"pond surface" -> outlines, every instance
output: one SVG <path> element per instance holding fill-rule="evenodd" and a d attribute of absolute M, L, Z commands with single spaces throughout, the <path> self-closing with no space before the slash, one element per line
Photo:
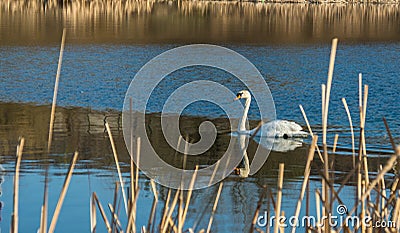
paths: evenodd
<path fill-rule="evenodd" d="M 51 6 L 45 9 L 38 5 L 16 2 L 0 1 L 0 149 L 3 180 L 1 184 L 2 200 L 0 231 L 9 231 L 13 192 L 14 158 L 19 136 L 24 136 L 26 140 L 21 168 L 20 193 L 20 232 L 30 232 L 38 228 L 42 201 L 45 169 L 49 170 L 49 212 L 54 210 L 71 155 L 76 149 L 81 154 L 57 225 L 57 232 L 81 232 L 90 230 L 89 212 L 90 194 L 95 191 L 104 205 L 112 203 L 115 183 L 118 179 L 110 145 L 104 125 L 105 120 L 110 123 L 120 159 L 124 177 L 129 180 L 129 157 L 123 139 L 120 114 L 126 90 L 138 70 L 152 58 L 172 48 L 191 43 L 210 43 L 222 45 L 241 54 L 256 66 L 268 84 L 275 102 L 276 114 L 279 119 L 293 120 L 306 126 L 298 105 L 303 105 L 313 130 L 321 134 L 321 84 L 326 82 L 330 50 L 330 42 L 333 36 L 339 37 L 329 115 L 329 145 L 333 144 L 334 135 L 339 134 L 338 146 L 341 150 L 335 157 L 335 175 L 338 184 L 352 167 L 350 127 L 341 99 L 346 98 L 355 126 L 359 125 L 358 108 L 358 74 L 362 73 L 369 90 L 366 131 L 371 171 L 375 171 L 391 152 L 391 146 L 382 120 L 385 116 L 398 143 L 400 138 L 399 104 L 400 68 L 400 6 L 390 5 L 306 5 L 197 2 L 132 4 L 123 8 L 113 7 L 67 5 L 62 8 Z M 232 175 L 226 178 L 212 229 L 216 232 L 248 232 L 264 184 L 275 194 L 279 163 L 285 163 L 285 177 L 282 209 L 290 216 L 294 211 L 294 203 L 299 195 L 310 140 L 306 139 L 296 148 L 287 152 L 272 151 L 262 169 L 255 175 L 245 179 Z M 160 113 L 167 98 L 177 88 L 191 81 L 208 80 L 217 82 L 236 92 L 247 87 L 228 73 L 205 67 L 187 67 L 166 77 L 153 93 L 147 106 L 149 138 L 164 160 L 178 167 L 182 165 L 182 156 L 177 156 L 164 139 L 160 127 Z M 226 115 L 218 106 L 201 101 L 188 106 L 183 113 L 181 133 L 198 140 L 197 130 L 201 122 L 210 119 L 221 133 L 230 129 Z M 206 189 L 194 191 L 186 227 L 197 225 L 197 229 L 206 228 L 216 193 L 217 185 Z M 50 158 L 44 155 L 47 142 L 48 126 L 62 27 L 67 27 L 67 35 L 56 112 L 54 140 Z M 214 164 L 223 153 L 230 138 L 229 134 L 219 134 L 215 145 L 203 155 L 188 157 L 187 166 Z M 141 192 L 139 198 L 137 226 L 147 225 L 153 197 L 148 179 L 143 173 L 140 178 Z M 310 186 L 310 213 L 315 214 L 314 190 L 320 187 L 319 172 L 322 166 L 317 156 L 313 165 Z M 355 189 L 352 182 L 342 190 L 344 203 L 353 206 Z M 250 125 L 255 126 L 260 118 L 254 103 L 249 110 Z M 168 189 L 157 185 L 162 200 L 166 199 Z M 251 140 L 248 150 L 251 158 L 258 143 Z M 265 198 L 261 211 L 266 210 L 271 203 Z M 98 233 L 106 231 L 99 218 Z M 307 212 L 302 207 L 301 216 Z M 123 214 L 123 203 L 119 209 Z"/>

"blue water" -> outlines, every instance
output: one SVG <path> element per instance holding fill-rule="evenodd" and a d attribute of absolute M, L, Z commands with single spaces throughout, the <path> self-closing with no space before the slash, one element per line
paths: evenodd
<path fill-rule="evenodd" d="M 339 132 L 341 136 L 349 136 L 349 122 L 340 98 L 346 98 L 355 126 L 359 126 L 358 107 L 358 74 L 362 72 L 364 84 L 369 84 L 369 93 L 366 129 L 371 144 L 386 144 L 388 140 L 381 117 L 386 117 L 395 135 L 399 135 L 398 130 L 400 123 L 397 119 L 400 111 L 397 105 L 400 99 L 397 88 L 400 84 L 399 73 L 400 73 L 400 43 L 374 43 L 356 44 L 339 42 L 336 58 L 329 113 L 329 122 L 330 128 Z M 121 110 L 125 93 L 131 81 L 140 68 L 153 57 L 179 45 L 67 45 L 65 49 L 57 104 L 61 106 L 78 106 L 101 110 L 110 109 Z M 298 105 L 303 105 L 311 125 L 317 129 L 321 122 L 321 84 L 326 83 L 330 51 L 330 44 L 270 46 L 259 46 L 231 45 L 227 46 L 245 57 L 257 67 L 267 82 L 272 93 L 278 118 L 293 120 L 305 125 Z M 0 102 L 27 102 L 40 105 L 51 103 L 57 66 L 59 47 L 2 47 L 0 59 L 1 68 L 0 77 Z M 231 74 L 213 68 L 203 67 L 189 67 L 177 71 L 166 77 L 157 87 L 153 93 L 147 106 L 147 112 L 161 112 L 164 102 L 175 89 L 191 81 L 200 80 L 209 80 L 217 82 L 236 92 L 247 87 Z M 224 117 L 224 112 L 216 105 L 205 102 L 197 102 L 187 107 L 182 114 L 194 116 Z M 249 114 L 250 119 L 259 120 L 258 110 L 253 101 Z M 207 96 L 207 90 L 203 91 Z"/>

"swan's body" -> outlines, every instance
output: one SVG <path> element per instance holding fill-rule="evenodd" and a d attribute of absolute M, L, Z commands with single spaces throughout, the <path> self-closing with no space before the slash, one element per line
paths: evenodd
<path fill-rule="evenodd" d="M 246 99 L 243 115 L 239 124 L 238 131 L 241 134 L 245 134 L 252 135 L 256 133 L 255 137 L 256 136 L 263 137 L 286 138 L 307 137 L 308 133 L 303 131 L 302 127 L 297 123 L 285 120 L 276 120 L 268 122 L 262 124 L 261 128 L 257 132 L 257 128 L 251 130 L 247 130 L 246 127 L 247 116 L 251 102 L 251 95 L 249 91 L 243 90 L 238 93 L 235 100 L 242 99 Z"/>

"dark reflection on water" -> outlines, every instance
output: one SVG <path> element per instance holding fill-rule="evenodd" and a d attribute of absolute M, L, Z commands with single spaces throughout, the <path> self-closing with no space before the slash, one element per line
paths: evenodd
<path fill-rule="evenodd" d="M 359 4 L 315 4 L 241 3 L 194 1 L 155 2 L 151 1 L 127 1 L 120 4 L 111 4 L 112 1 L 88 1 L 83 4 L 77 3 L 64 5 L 63 8 L 50 4 L 45 8 L 37 1 L 0 1 L 1 25 L 0 29 L 1 45 L 40 45 L 57 44 L 63 27 L 68 28 L 68 43 L 137 43 L 141 44 L 158 43 L 247 43 L 267 44 L 276 43 L 322 43 L 330 42 L 331 38 L 335 36 L 347 41 L 400 41 L 400 6 L 396 4 L 381 4 L 377 5 Z"/>
<path fill-rule="evenodd" d="M 106 169 L 114 164 L 109 140 L 105 127 L 105 121 L 109 122 L 121 161 L 129 163 L 129 156 L 123 138 L 121 113 L 114 111 L 98 111 L 85 108 L 65 108 L 59 107 L 56 111 L 52 151 L 54 163 L 65 163 L 65 155 L 72 153 L 77 149 L 80 153 L 80 159 L 92 161 L 87 166 L 98 169 Z M 42 161 L 47 144 L 48 127 L 50 106 L 37 106 L 28 104 L 0 103 L 0 154 L 7 156 L 15 155 L 15 149 L 20 136 L 25 137 L 26 141 L 24 148 L 26 154 L 25 159 Z M 187 168 L 192 169 L 197 165 L 207 165 L 215 163 L 224 153 L 229 142 L 230 134 L 225 133 L 231 129 L 229 122 L 226 118 L 212 118 L 181 116 L 180 121 L 181 135 L 188 138 L 192 142 L 199 140 L 198 128 L 201 122 L 212 121 L 219 133 L 215 143 L 207 152 L 198 156 L 189 156 L 187 162 Z M 177 167 L 182 167 L 183 155 L 176 152 L 165 140 L 161 127 L 160 114 L 148 114 L 146 118 L 147 135 L 156 151 L 163 159 Z M 301 173 L 309 142 L 307 138 L 302 146 L 284 153 L 279 151 L 272 151 L 267 163 L 259 173 L 262 176 L 270 174 L 269 169 L 276 166 L 277 161 L 284 162 L 289 166 L 299 167 Z M 258 144 L 253 139 L 249 145 L 248 152 L 251 159 Z M 339 171 L 350 169 L 351 164 L 344 163 L 338 166 Z M 348 152 L 338 157 L 342 160 L 350 160 Z M 258 121 L 250 121 L 251 129 L 257 125 Z M 382 152 L 382 156 L 388 156 Z"/>

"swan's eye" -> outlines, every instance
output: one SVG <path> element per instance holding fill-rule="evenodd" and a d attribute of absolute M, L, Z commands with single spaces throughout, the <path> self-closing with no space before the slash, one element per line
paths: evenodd
<path fill-rule="evenodd" d="M 244 93 L 237 93 L 237 98 L 241 98 L 243 94 Z"/>

